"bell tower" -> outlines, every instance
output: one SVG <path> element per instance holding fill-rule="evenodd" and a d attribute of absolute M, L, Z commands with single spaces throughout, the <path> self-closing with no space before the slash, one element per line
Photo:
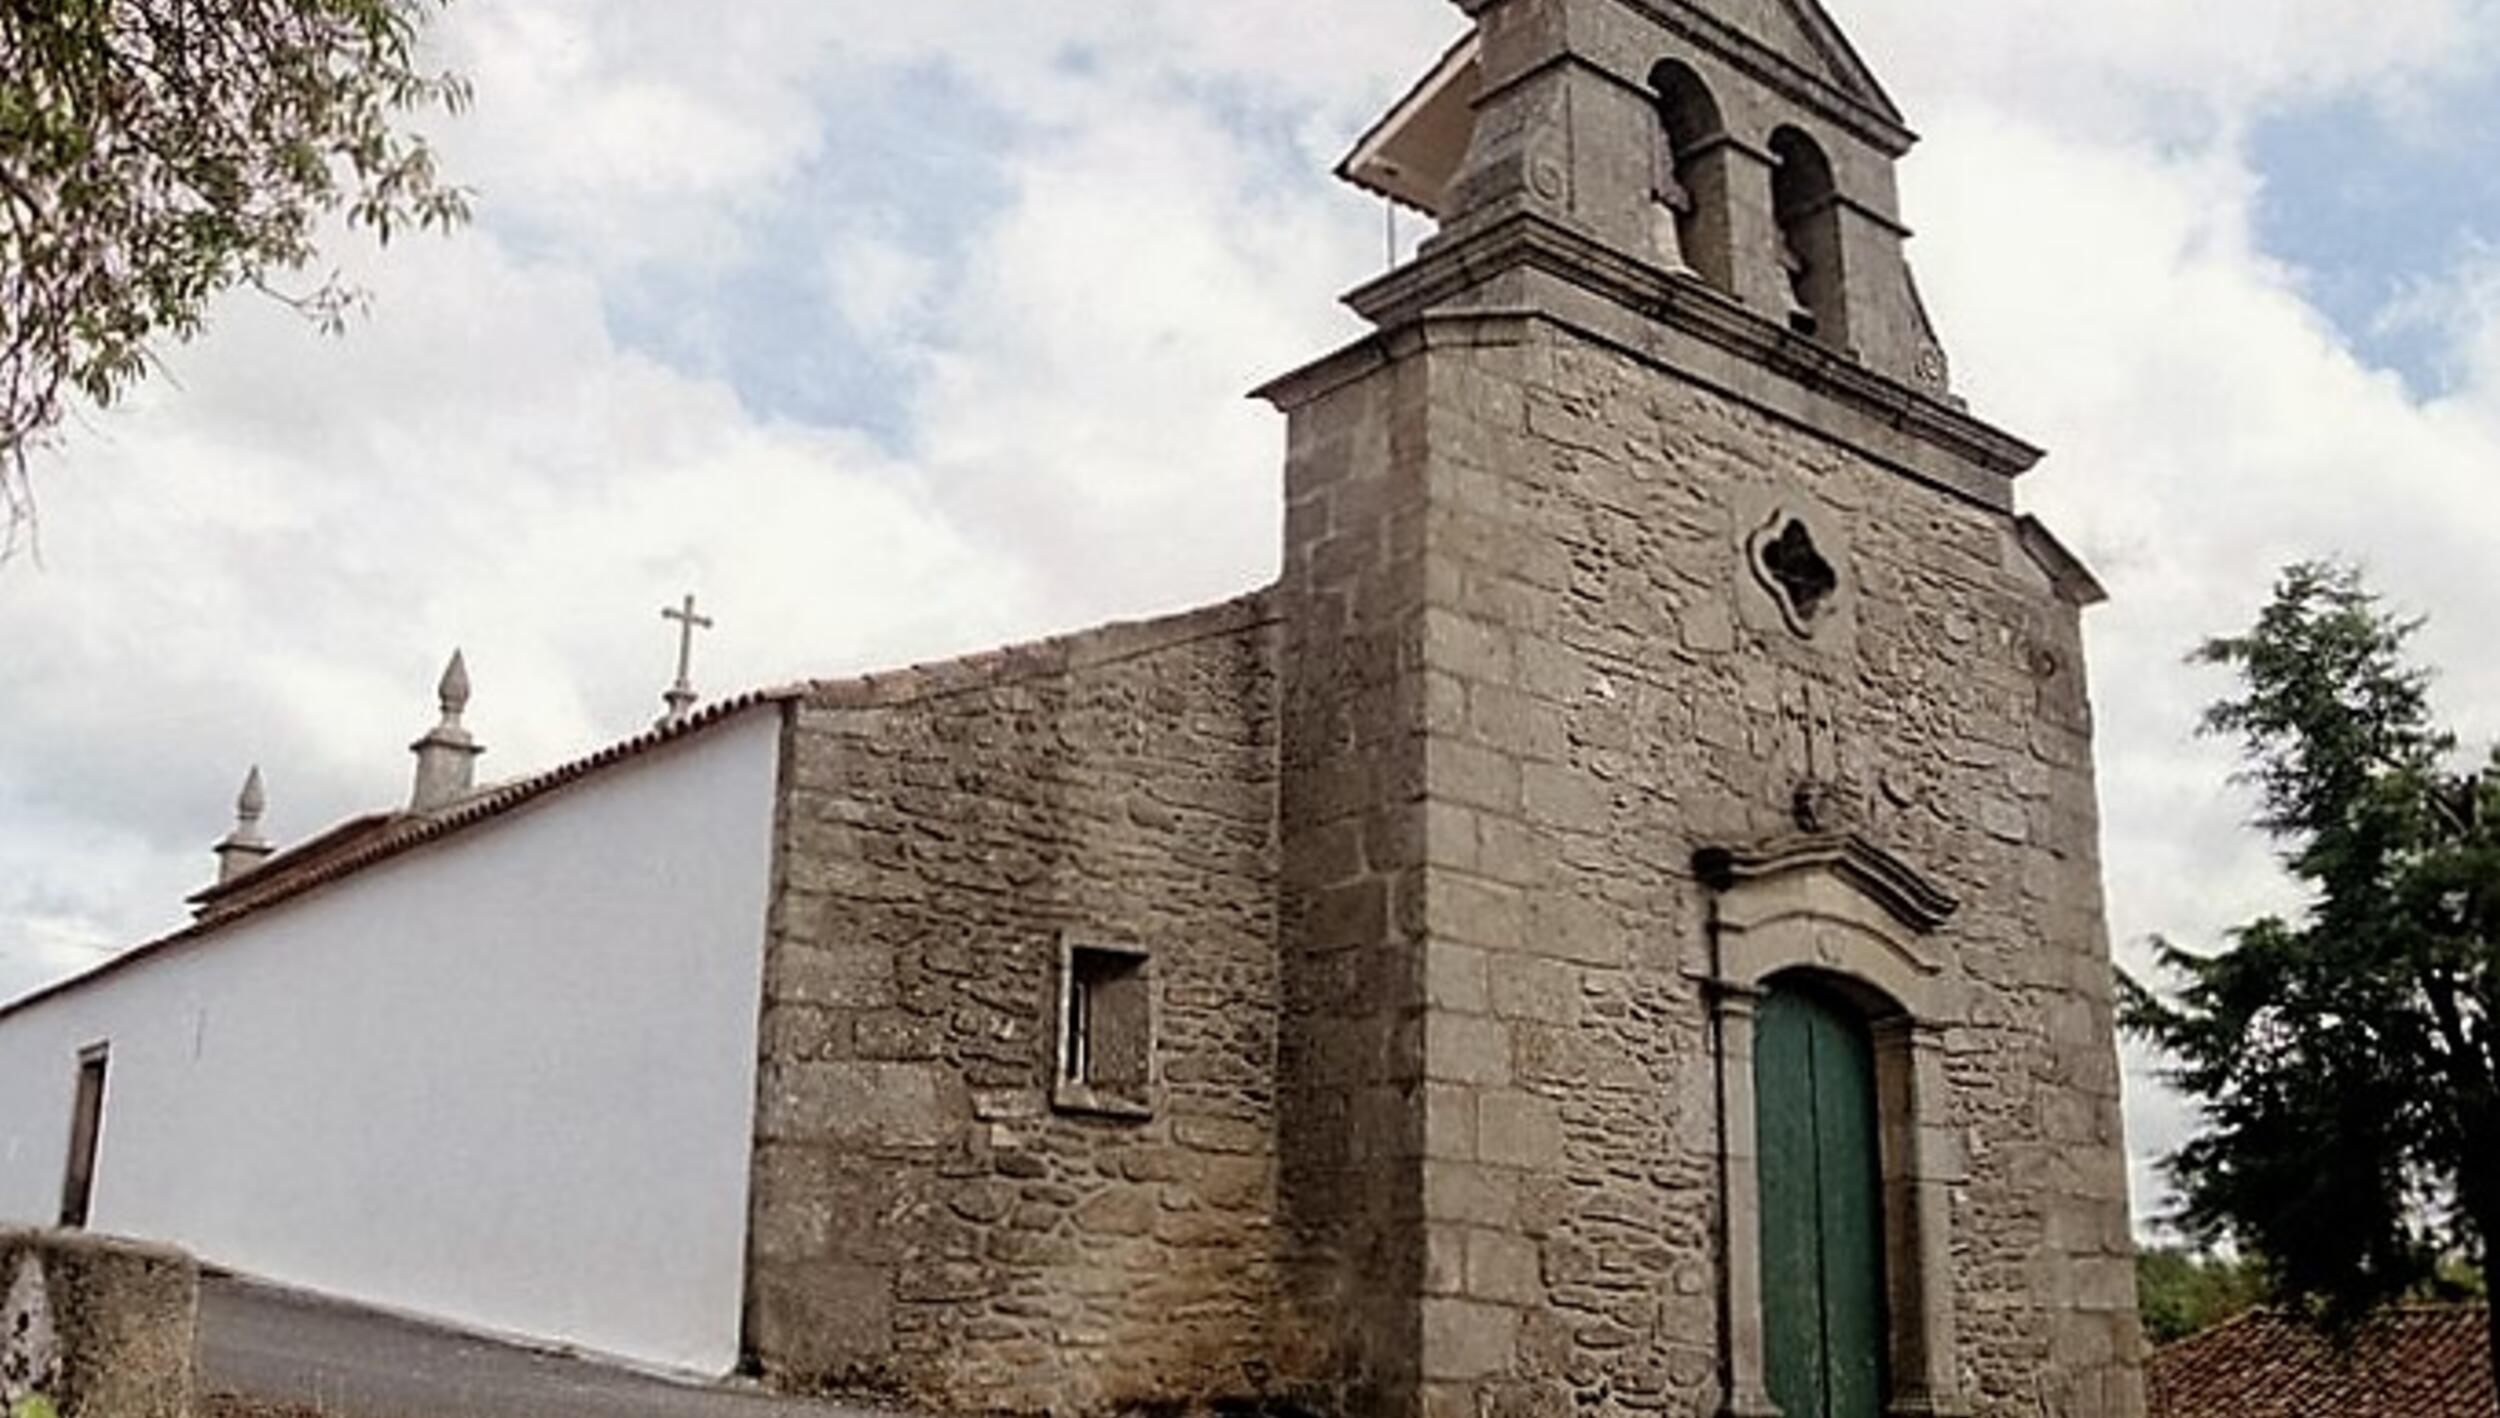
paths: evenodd
<path fill-rule="evenodd" d="M 1668 1 L 1575 4 L 1463 0 L 1477 25 L 1409 97 L 1365 136 L 1340 175 L 1421 211 L 1442 223 L 1441 247 L 1458 246 L 1524 216 L 1623 259 L 1688 278 L 1690 284 L 1922 393 L 1947 395 L 1946 362 L 1905 261 L 1893 165 L 1915 142 L 1895 106 L 1838 29 L 1812 0 L 1757 0 L 1714 6 Z"/>
<path fill-rule="evenodd" d="M 1909 271 L 1893 169 L 1915 141 L 1898 110 L 1816 0 L 1458 0 L 1471 29 L 1349 155 L 1340 174 L 1439 223 L 1415 259 L 1348 297 L 1376 332 L 1262 391 L 1289 416 L 1281 625 L 1280 1375 L 1329 1411 L 1411 1418 L 1552 1418 L 1595 1413 L 1858 1418 L 1997 1413 L 2138 1418 L 2143 1402 L 2080 613 L 2103 595 L 2087 570 L 2016 503 L 2015 482 L 2042 454 L 1964 407 Z"/>

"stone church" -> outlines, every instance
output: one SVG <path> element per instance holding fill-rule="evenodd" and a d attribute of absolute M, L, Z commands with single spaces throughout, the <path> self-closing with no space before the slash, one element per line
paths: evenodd
<path fill-rule="evenodd" d="M 1232 603 L 929 667 L 744 695 L 547 774 L 479 787 L 457 674 L 406 804 L 276 852 L 245 821 L 191 928 L 0 1012 L 0 1217 L 126 1229 L 275 1277 L 500 1331 L 957 1413 L 1268 1406 L 1352 1417 L 2131 1418 L 2143 1410 L 2080 612 L 2102 593 L 2013 492 L 2040 452 L 1965 410 L 1906 263 L 1893 171 L 1914 135 L 1815 0 L 1460 0 L 1470 32 L 1356 148 L 1341 175 L 1438 221 L 1416 258 L 1350 295 L 1375 332 L 1265 388 L 1286 426 L 1282 575 Z"/>

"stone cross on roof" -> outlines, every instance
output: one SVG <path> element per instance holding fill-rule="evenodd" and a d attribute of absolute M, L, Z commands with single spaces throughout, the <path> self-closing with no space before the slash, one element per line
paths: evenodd
<path fill-rule="evenodd" d="M 684 722 L 698 698 L 690 682 L 690 666 L 693 635 L 698 628 L 712 628 L 715 621 L 696 612 L 696 596 L 690 593 L 684 597 L 682 608 L 662 608 L 662 618 L 679 622 L 679 641 L 676 680 L 663 695 L 666 711 L 657 723 L 661 727 L 670 727 Z"/>

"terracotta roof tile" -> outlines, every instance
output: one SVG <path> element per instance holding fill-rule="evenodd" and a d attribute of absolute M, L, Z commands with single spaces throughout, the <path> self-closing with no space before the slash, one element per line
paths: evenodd
<path fill-rule="evenodd" d="M 2257 1310 L 2155 1351 L 2146 1366 L 2153 1418 L 2500 1418 L 2487 1341 L 2488 1308 L 2464 1306 L 2405 1306 L 2366 1325 L 2347 1353 L 2307 1324 L 2273 1311 Z"/>
<path fill-rule="evenodd" d="M 516 810 L 550 792 L 759 707 L 805 700 L 822 707 L 867 708 L 902 704 L 933 696 L 965 693 L 1139 655 L 1198 638 L 1241 632 L 1276 622 L 1273 587 L 1210 605 L 1147 620 L 1124 622 L 846 680 L 817 680 L 750 692 L 709 705 L 678 726 L 655 728 L 534 776 L 486 787 L 432 812 L 389 811 L 355 817 L 266 860 L 249 873 L 191 896 L 200 918 L 177 932 L 132 948 L 92 970 L 0 1005 L 0 1019 L 185 943 L 205 939 L 240 920 L 408 851 Z"/>
<path fill-rule="evenodd" d="M 201 940 L 250 915 L 395 856 L 511 812 L 583 778 L 704 731 L 761 706 L 795 700 L 807 692 L 802 685 L 757 690 L 714 703 L 678 725 L 654 728 L 541 773 L 481 789 L 433 813 L 392 812 L 353 818 L 259 865 L 251 872 L 191 897 L 203 914 L 190 926 L 129 949 L 91 970 L 0 1005 L 1 1019 L 186 943 Z"/>
<path fill-rule="evenodd" d="M 187 898 L 202 917 L 234 910 L 258 899 L 282 894 L 294 877 L 318 865 L 344 856 L 358 847 L 381 839 L 398 825 L 418 820 L 414 814 L 384 811 L 357 816 L 268 857 L 232 879 L 206 887 Z"/>

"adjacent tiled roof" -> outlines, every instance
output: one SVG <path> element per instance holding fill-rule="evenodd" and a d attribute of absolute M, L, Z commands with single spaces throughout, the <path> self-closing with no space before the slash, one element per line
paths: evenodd
<path fill-rule="evenodd" d="M 201 917 L 238 911 L 262 899 L 291 893 L 289 887 L 299 875 L 318 865 L 345 857 L 359 847 L 383 841 L 406 825 L 424 820 L 423 815 L 398 810 L 359 815 L 270 856 L 231 879 L 204 888 L 187 898 Z M 480 792 L 495 791 L 499 784 Z"/>
<path fill-rule="evenodd" d="M 396 812 L 359 817 L 265 861 L 244 876 L 193 895 L 206 921 L 220 923 L 295 895 L 402 852 L 511 811 L 551 791 L 765 704 L 797 698 L 803 688 L 793 686 L 753 691 L 710 705 L 676 725 L 659 726 L 537 775 L 484 787 L 429 812 Z"/>
<path fill-rule="evenodd" d="M 245 917 L 390 858 L 513 811 L 588 776 L 692 736 L 762 705 L 783 703 L 803 696 L 806 686 L 788 686 L 754 691 L 711 704 L 677 725 L 654 728 L 538 774 L 485 788 L 429 813 L 398 812 L 360 815 L 266 861 L 244 876 L 193 896 L 203 914 L 188 927 L 125 951 L 93 969 L 0 1006 L 0 1019 L 174 948 L 208 936 Z"/>
<path fill-rule="evenodd" d="M 807 700 L 826 708 L 874 708 L 1064 673 L 1209 637 L 1274 623 L 1273 588 L 1263 588 L 1227 601 L 1141 621 L 1117 622 L 1073 633 L 842 680 L 816 680 L 757 690 L 715 702 L 677 725 L 652 729 L 536 775 L 486 787 L 431 812 L 391 811 L 354 817 L 262 862 L 250 872 L 191 896 L 200 918 L 181 930 L 127 950 L 93 969 L 0 1005 L 0 1020 L 179 946 L 208 938 L 242 919 L 424 845 L 504 815 L 593 774 L 686 738 L 761 706 Z"/>
<path fill-rule="evenodd" d="M 2251 1312 L 2155 1351 L 2147 1365 L 2151 1418 L 2500 1418 L 2500 1391 L 2496 1391 L 2488 1351 L 2486 1306 L 2407 1306 L 2369 1322 L 2347 1351 L 2298 1319 L 2262 1309 Z"/>

